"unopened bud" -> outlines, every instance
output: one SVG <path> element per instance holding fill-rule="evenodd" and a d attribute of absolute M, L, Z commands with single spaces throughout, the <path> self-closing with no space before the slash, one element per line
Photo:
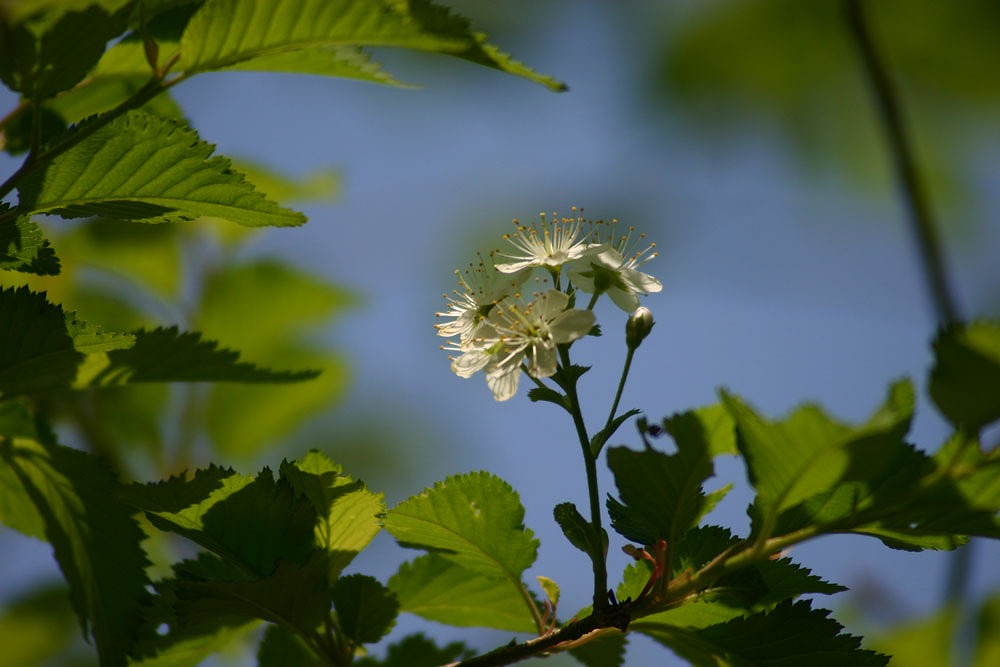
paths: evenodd
<path fill-rule="evenodd" d="M 651 312 L 647 307 L 640 306 L 628 319 L 626 325 L 626 344 L 630 350 L 638 348 L 642 341 L 647 337 L 655 323 Z"/>

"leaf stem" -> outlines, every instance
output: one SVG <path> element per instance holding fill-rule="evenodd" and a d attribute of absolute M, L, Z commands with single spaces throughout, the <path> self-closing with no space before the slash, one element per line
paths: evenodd
<path fill-rule="evenodd" d="M 632 347 L 628 347 L 626 356 L 614 399 L 607 419 L 605 425 L 604 430 L 610 429 L 615 418 L 623 391 L 630 369 L 636 348 Z M 593 456 L 598 456 L 600 449 L 596 452 L 593 452 Z"/>
<path fill-rule="evenodd" d="M 582 450 L 586 471 L 591 519 L 591 524 L 596 536 L 596 544 L 604 545 L 604 531 L 602 525 L 600 498 L 596 466 L 596 456 L 591 453 L 590 443 L 582 413 L 576 388 L 576 379 L 572 379 L 564 387 L 569 404 L 569 410 L 572 416 Z M 593 607 L 595 612 L 604 611 L 608 606 L 606 553 L 592 554 L 594 581 Z M 563 368 L 568 370 L 571 366 L 568 345 L 559 345 L 559 353 Z"/>
<path fill-rule="evenodd" d="M 953 323 L 960 319 L 947 275 L 938 229 L 925 188 L 918 170 L 911 141 L 908 137 L 898 94 L 876 45 L 860 0 L 846 0 L 845 4 L 848 26 L 862 61 L 875 102 L 907 210 L 910 224 L 919 250 L 926 279 L 937 313 L 939 324 Z"/>

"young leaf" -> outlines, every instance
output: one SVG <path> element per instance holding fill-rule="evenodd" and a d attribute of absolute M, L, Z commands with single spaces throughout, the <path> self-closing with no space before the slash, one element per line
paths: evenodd
<path fill-rule="evenodd" d="M 83 365 L 74 384 L 75 388 L 114 386 L 142 382 L 294 382 L 318 376 L 319 371 L 271 371 L 239 360 L 239 353 L 219 347 L 215 341 L 203 341 L 198 333 L 180 332 L 176 327 L 136 331 L 134 345 L 127 349 L 113 350 L 103 355 L 91 354 Z"/>
<path fill-rule="evenodd" d="M 603 534 L 603 543 L 599 544 L 592 524 L 583 517 L 573 503 L 565 502 L 557 505 L 554 509 L 554 518 L 571 544 L 586 554 L 592 559 L 603 558 L 607 548 L 607 533 Z"/>
<path fill-rule="evenodd" d="M 695 526 L 719 498 L 710 499 L 704 493 L 702 483 L 713 474 L 713 444 L 698 413 L 688 412 L 665 419 L 662 428 L 675 439 L 677 453 L 668 455 L 648 447 L 638 452 L 620 447 L 611 448 L 608 453 L 608 464 L 615 476 L 622 502 L 609 497 L 608 506 L 613 528 L 627 538 L 648 547 L 663 538 L 671 545 L 686 531 Z"/>
<path fill-rule="evenodd" d="M 519 586 L 504 578 L 490 577 L 468 570 L 437 554 L 431 553 L 402 565 L 397 573 L 390 578 L 388 585 L 398 598 L 401 611 L 409 612 L 430 620 L 461 627 L 487 627 L 514 632 L 537 632 L 532 616 L 525 612 L 525 602 Z"/>
<path fill-rule="evenodd" d="M 452 55 L 540 83 L 554 90 L 563 90 L 564 86 L 550 77 L 539 75 L 487 43 L 484 34 L 472 31 L 467 21 L 426 0 L 293 0 L 208 0 L 189 22 L 181 40 L 182 66 L 186 74 L 241 65 L 250 70 L 259 58 L 262 70 L 273 67 L 276 58 L 282 71 L 289 71 L 289 57 L 280 54 L 305 51 L 309 55 L 302 58 L 310 73 L 337 74 L 322 70 L 323 56 L 330 57 L 329 48 L 368 46 L 399 47 Z"/>
<path fill-rule="evenodd" d="M 375 536 L 381 528 L 380 518 L 385 510 L 382 494 L 371 493 L 362 483 L 342 474 L 342 468 L 317 451 L 311 451 L 299 461 L 281 463 L 281 475 L 297 492 L 310 500 L 319 518 L 315 530 L 316 543 L 328 553 L 329 574 L 331 582 Z"/>
<path fill-rule="evenodd" d="M 225 219 L 246 226 L 290 226 L 305 223 L 303 214 L 282 208 L 264 197 L 232 169 L 228 159 L 210 156 L 215 147 L 200 140 L 195 132 L 181 122 L 133 110 L 91 132 L 89 122 L 76 127 L 70 132 L 87 133 L 83 139 L 51 160 L 47 166 L 30 171 L 19 184 L 19 214 L 51 213 L 67 217 L 97 216 L 135 222 L 157 223 L 208 217 Z"/>
<path fill-rule="evenodd" d="M 128 507 L 117 499 L 118 482 L 113 474 L 98 459 L 83 452 L 58 445 L 47 435 L 41 441 L 24 437 L 0 439 L 0 455 L 4 466 L 12 470 L 44 521 L 45 533 L 70 589 L 70 598 L 85 633 L 93 637 L 102 665 L 123 665 L 135 639 L 143 600 L 147 598 L 145 568 L 148 563 L 139 545 L 142 534 Z"/>
<path fill-rule="evenodd" d="M 955 325 L 940 332 L 934 341 L 935 363 L 930 375 L 930 392 L 932 399 L 951 423 L 972 433 L 1000 418 L 1000 321 L 979 321 L 964 325 Z"/>
<path fill-rule="evenodd" d="M 378 642 L 393 626 L 399 611 L 399 603 L 395 595 L 374 578 L 366 575 L 354 574 L 339 578 L 333 586 L 332 594 L 333 604 L 341 630 L 356 645 Z"/>
<path fill-rule="evenodd" d="M 843 627 L 828 617 L 829 611 L 812 609 L 809 602 L 783 603 L 771 611 L 734 619 L 724 623 L 699 629 L 692 629 L 640 619 L 632 624 L 631 629 L 648 635 L 695 665 L 752 665 L 762 667 L 776 667 L 788 665 L 809 665 L 813 667 L 840 667 L 847 665 L 862 667 L 880 667 L 888 664 L 889 657 L 860 648 L 860 638 L 840 633 Z"/>
<path fill-rule="evenodd" d="M 40 228 L 27 217 L 6 214 L 10 206 L 0 201 L 0 270 L 10 270 L 39 275 L 58 275 L 60 271 L 60 264 L 47 239 L 43 236 Z"/>
<path fill-rule="evenodd" d="M 468 569 L 490 577 L 505 577 L 519 583 L 522 572 L 533 563 L 536 557 L 538 542 L 523 524 L 524 511 L 517 494 L 506 482 L 486 471 L 450 477 L 419 494 L 404 501 L 389 511 L 385 521 L 385 528 L 404 546 L 434 551 Z"/>
<path fill-rule="evenodd" d="M 736 424 L 739 448 L 747 462 L 751 482 L 758 493 L 753 512 L 755 533 L 769 535 L 779 514 L 813 497 L 830 492 L 844 482 L 865 482 L 891 472 L 905 446 L 902 440 L 909 427 L 915 398 L 912 386 L 906 381 L 893 384 L 884 405 L 864 424 L 853 428 L 834 421 L 815 406 L 803 406 L 781 422 L 770 422 L 759 416 L 737 397 L 723 392 L 723 401 Z"/>
<path fill-rule="evenodd" d="M 357 667 L 437 667 L 441 665 L 449 664 L 472 656 L 472 652 L 463 644 L 459 642 L 452 642 L 442 648 L 437 647 L 433 642 L 419 633 L 409 635 L 388 647 L 387 655 L 384 661 L 378 661 L 374 658 L 368 657 L 355 660 L 353 664 Z"/>

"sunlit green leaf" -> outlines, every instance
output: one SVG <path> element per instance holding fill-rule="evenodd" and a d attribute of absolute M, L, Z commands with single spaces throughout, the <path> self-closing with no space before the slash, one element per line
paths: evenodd
<path fill-rule="evenodd" d="M 324 49 L 333 47 L 390 46 L 449 54 L 535 81 L 555 90 L 564 88 L 558 81 L 534 72 L 487 43 L 483 34 L 472 31 L 467 21 L 426 0 L 296 0 L 292 2 L 273 0 L 208 0 L 192 18 L 183 35 L 181 43 L 181 66 L 187 73 L 231 67 L 243 63 L 249 69 L 257 58 L 263 58 L 265 66 L 278 57 L 283 71 L 287 71 L 289 57 L 274 55 L 298 51 L 311 52 L 306 61 L 311 73 L 318 73 Z M 337 60 L 331 59 L 331 68 L 336 71 Z"/>
<path fill-rule="evenodd" d="M 134 110 L 92 131 L 93 120 L 71 130 L 85 136 L 43 168 L 35 168 L 19 184 L 19 213 L 53 213 L 66 217 L 100 216 L 128 221 L 153 223 L 209 217 L 220 218 L 251 227 L 299 225 L 306 221 L 304 215 L 280 207 L 264 197 L 231 168 L 229 161 L 221 157 L 211 157 L 214 147 L 201 141 L 195 132 L 181 122 Z"/>
<path fill-rule="evenodd" d="M 316 544 L 328 552 L 329 576 L 332 581 L 375 536 L 381 528 L 380 517 L 385 510 L 382 494 L 371 493 L 362 483 L 342 474 L 342 468 L 315 450 L 296 462 L 282 462 L 281 475 L 296 491 L 308 498 L 316 510 L 319 520 L 315 527 Z"/>
<path fill-rule="evenodd" d="M 45 522 L 27 489 L 22 483 L 13 467 L 4 465 L 0 469 L 0 523 L 31 537 L 45 540 Z M 31 413 L 27 405 L 15 400 L 0 401 L 0 441 L 12 441 L 18 439 L 25 439 L 37 442 L 52 441 L 51 428 L 41 419 Z"/>
<path fill-rule="evenodd" d="M 404 546 L 434 551 L 465 568 L 489 577 L 504 577 L 519 584 L 522 572 L 536 559 L 538 542 L 523 524 L 524 511 L 517 494 L 506 482 L 486 471 L 449 477 L 423 492 L 404 501 L 389 511 L 385 520 L 385 528 Z"/>
<path fill-rule="evenodd" d="M 24 437 L 0 438 L 0 459 L 12 470 L 34 504 L 45 525 L 45 533 L 70 589 L 70 598 L 85 633 L 93 637 L 102 664 L 124 666 L 138 626 L 142 601 L 146 597 L 144 569 L 148 563 L 139 545 L 142 533 L 126 505 L 116 500 L 118 483 L 113 474 L 96 457 L 56 444 L 48 439 L 40 441 Z"/>
<path fill-rule="evenodd" d="M 394 625 L 399 609 L 399 603 L 395 595 L 374 578 L 366 575 L 354 574 L 339 578 L 333 586 L 332 594 L 333 604 L 341 630 L 354 644 L 374 643 L 380 640 Z"/>
<path fill-rule="evenodd" d="M 941 332 L 934 341 L 935 363 L 930 376 L 930 395 L 944 415 L 955 425 L 973 432 L 1000 418 L 1000 321 L 978 321 L 965 325 L 955 325 Z"/>
<path fill-rule="evenodd" d="M 859 667 L 888 665 L 889 657 L 860 648 L 860 638 L 840 633 L 843 627 L 828 617 L 830 612 L 811 608 L 808 602 L 782 603 L 772 611 L 731 620 L 721 624 L 692 630 L 667 624 L 638 622 L 633 625 L 634 630 L 648 635 L 695 665 L 719 665 L 773 667 L 789 665 L 809 665 L 813 667 L 842 667 L 849 664 Z"/>
<path fill-rule="evenodd" d="M 431 553 L 404 564 L 389 581 L 388 586 L 398 597 L 401 611 L 409 612 L 430 620 L 461 627 L 488 627 L 515 632 L 532 632 L 538 630 L 528 611 L 520 588 L 506 578 L 488 577 L 461 567 L 437 554 Z"/>

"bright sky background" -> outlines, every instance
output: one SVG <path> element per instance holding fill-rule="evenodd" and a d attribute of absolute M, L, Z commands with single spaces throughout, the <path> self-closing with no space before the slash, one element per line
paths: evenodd
<path fill-rule="evenodd" d="M 727 143 L 706 143 L 664 109 L 658 118 L 641 101 L 639 58 L 653 45 L 642 42 L 642 12 L 622 12 L 600 2 L 577 2 L 537 13 L 537 24 L 510 36 L 497 16 L 476 23 L 519 59 L 570 84 L 563 94 L 460 61 L 382 52 L 376 55 L 401 79 L 424 84 L 415 90 L 298 76 L 233 73 L 204 75 L 177 88 L 176 97 L 201 135 L 223 154 L 258 161 L 294 176 L 333 166 L 343 173 L 342 195 L 334 202 L 302 206 L 311 222 L 301 229 L 271 231 L 257 250 L 278 253 L 361 294 L 365 302 L 329 332 L 350 360 L 356 377 L 338 420 L 363 410 L 413 433 L 401 461 L 388 477 L 381 460 L 351 459 L 349 471 L 395 502 L 450 474 L 487 468 L 514 485 L 527 508 L 526 522 L 543 540 L 537 565 L 528 573 L 552 576 L 563 586 L 563 615 L 589 602 L 589 564 L 564 540 L 550 515 L 552 506 L 567 499 L 586 507 L 586 482 L 570 420 L 551 406 L 530 404 L 523 391 L 509 403 L 495 404 L 481 376 L 463 381 L 452 374 L 432 327 L 443 293 L 453 287 L 452 270 L 471 261 L 471 250 L 510 230 L 510 220 L 582 205 L 588 217 L 617 218 L 646 232 L 662 253 L 647 269 L 663 281 L 664 291 L 645 300 L 658 323 L 640 351 L 622 405 L 641 409 L 652 419 L 714 401 L 717 387 L 726 386 L 766 413 L 778 417 L 803 400 L 817 401 L 842 420 L 861 421 L 882 401 L 890 380 L 909 375 L 923 392 L 935 323 L 895 193 L 861 195 L 834 175 L 805 174 L 773 134 L 750 127 Z M 919 614 L 940 601 L 949 554 L 890 552 L 873 539 L 828 538 L 794 549 L 792 556 L 825 578 L 851 587 L 875 583 L 901 607 Z M 949 239 L 948 251 L 965 314 L 996 312 L 998 225 Z M 607 335 L 577 344 L 573 354 L 596 367 L 583 381 L 593 424 L 605 418 L 624 353 L 621 312 L 602 307 L 598 318 Z M 980 544 L 975 553 L 975 594 L 1000 587 L 1000 544 Z M 923 397 L 912 439 L 924 448 L 935 448 L 947 431 Z M 406 555 L 385 537 L 373 544 L 378 560 L 360 559 L 359 570 L 387 577 Z M 738 487 L 711 518 L 737 530 L 746 530 L 746 491 Z M 994 181 L 977 202 L 979 217 L 997 219 L 1000 197 Z M 629 665 L 647 664 L 662 651 L 639 641 Z M 720 464 L 718 484 L 745 479 L 740 466 Z M 842 608 L 865 593 L 857 590 L 820 603 Z M 613 537 L 611 579 L 627 562 Z M 21 542 L 11 548 L 26 558 L 49 551 Z M 626 425 L 612 443 L 639 444 L 632 428 Z M 337 461 L 337 433 L 331 432 L 322 447 Z M 456 3 L 465 14 L 483 13 L 484 2 Z M 995 158 L 978 166 L 984 175 L 1000 168 Z M 602 491 L 613 492 L 611 479 L 603 475 Z M 464 637 L 466 632 L 447 630 L 437 636 Z"/>

